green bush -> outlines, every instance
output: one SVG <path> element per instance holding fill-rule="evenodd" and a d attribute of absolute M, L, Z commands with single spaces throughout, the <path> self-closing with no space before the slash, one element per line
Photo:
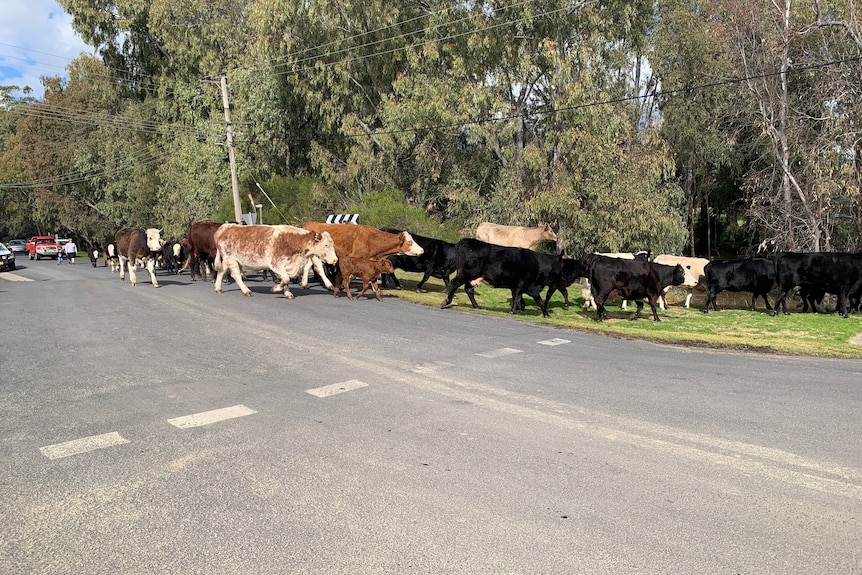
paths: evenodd
<path fill-rule="evenodd" d="M 404 229 L 417 234 L 446 240 L 455 243 L 460 237 L 458 231 L 460 227 L 453 222 L 442 223 L 429 216 L 427 212 L 421 208 L 410 205 L 402 192 L 395 190 L 375 191 L 365 196 L 361 204 L 354 204 L 346 209 L 344 213 L 358 213 L 361 224 L 377 227 L 384 227 Z"/>

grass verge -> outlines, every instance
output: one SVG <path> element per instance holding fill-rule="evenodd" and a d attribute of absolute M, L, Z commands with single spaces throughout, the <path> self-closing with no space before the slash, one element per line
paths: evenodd
<path fill-rule="evenodd" d="M 850 339 L 862 333 L 862 317 L 855 315 L 846 320 L 835 314 L 803 314 L 794 308 L 792 315 L 773 317 L 759 299 L 757 311 L 749 311 L 750 294 L 720 294 L 718 301 L 720 311 L 706 314 L 702 311 L 705 295 L 695 292 L 689 309 L 682 307 L 682 292 L 671 291 L 668 298 L 671 308 L 659 312 L 660 322 L 653 322 L 648 304 L 644 309 L 644 318 L 634 321 L 629 319 L 633 314 L 633 303 L 626 312 L 620 309 L 618 300 L 607 308 L 611 319 L 601 323 L 594 322 L 595 310 L 584 311 L 580 308 L 583 302 L 578 285 L 569 288 L 570 309 L 564 310 L 562 294 L 556 293 L 549 303 L 550 318 L 543 318 L 531 297 L 526 297 L 526 310 L 510 315 L 510 290 L 480 285 L 476 290 L 476 299 L 481 309 L 474 311 L 462 287 L 457 290 L 452 306 L 440 313 L 450 313 L 454 310 L 505 317 L 582 332 L 596 333 L 614 337 L 646 340 L 661 343 L 716 349 L 818 357 L 849 358 L 862 358 L 862 345 L 850 343 Z M 443 282 L 433 278 L 424 285 L 426 292 L 417 294 L 415 287 L 422 275 L 406 273 L 399 270 L 398 275 L 404 290 L 389 289 L 383 290 L 384 295 L 424 305 L 439 307 L 445 297 Z"/>

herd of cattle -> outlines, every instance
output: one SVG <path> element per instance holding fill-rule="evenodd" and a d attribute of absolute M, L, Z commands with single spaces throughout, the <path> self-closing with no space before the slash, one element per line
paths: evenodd
<path fill-rule="evenodd" d="M 473 290 L 482 282 L 512 291 L 511 314 L 524 308 L 524 294 L 531 296 L 546 318 L 551 295 L 560 290 L 567 310 L 569 306 L 568 287 L 583 279 L 588 283 L 584 291 L 585 307 L 594 305 L 596 322 L 609 318 L 604 305 L 615 295 L 637 303 L 635 318 L 641 317 L 644 298 L 650 305 L 654 321 L 660 321 L 656 308 L 666 308 L 666 292 L 675 285 L 686 289 L 685 308 L 690 306 L 693 288 L 705 283 L 707 290 L 704 312 L 718 309 L 715 298 L 723 291 L 752 293 L 751 310 L 761 296 L 768 310 L 788 312 L 785 299 L 799 291 L 804 311 L 815 310 L 828 293 L 836 297 L 836 309 L 842 317 L 859 310 L 862 293 L 862 253 L 778 253 L 775 257 L 711 261 L 701 258 L 661 255 L 651 260 L 649 253 L 589 254 L 579 260 L 535 251 L 542 242 L 560 242 L 549 225 L 532 228 L 483 223 L 478 227 L 476 239 L 469 238 L 453 243 L 390 228 L 379 229 L 359 224 L 327 224 L 308 221 L 301 227 L 285 225 L 245 225 L 199 221 L 191 225 L 185 238 L 178 242 L 162 242 L 159 229 L 121 228 L 104 252 L 105 263 L 124 280 L 127 267 L 132 285 L 137 285 L 136 267 L 141 266 L 149 272 L 153 287 L 159 287 L 155 272 L 157 264 L 176 275 L 188 268 L 193 282 L 197 271 L 214 278 L 215 290 L 220 293 L 226 271 L 246 296 L 252 295 L 242 278 L 246 272 L 258 271 L 271 274 L 276 285 L 270 290 L 294 298 L 287 286 L 291 278 L 301 277 L 300 286 L 307 287 L 311 269 L 336 296 L 342 288 L 352 300 L 349 284 L 354 278 L 362 280 L 361 298 L 370 285 L 380 301 L 378 279 L 401 286 L 394 274 L 396 269 L 423 274 L 416 288 L 420 291 L 431 276 L 441 279 L 446 286 L 442 309 L 450 305 L 458 288 L 462 286 L 474 308 L 479 308 Z M 767 297 L 774 285 L 778 287 L 774 310 Z M 89 256 L 95 267 L 100 252 L 93 248 Z"/>

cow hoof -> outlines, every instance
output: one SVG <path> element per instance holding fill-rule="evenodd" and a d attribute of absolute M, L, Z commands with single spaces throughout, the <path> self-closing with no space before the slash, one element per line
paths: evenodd
<path fill-rule="evenodd" d="M 294 299 L 294 295 L 291 293 L 285 293 L 284 296 L 285 298 L 290 300 Z"/>
<path fill-rule="evenodd" d="M 244 290 L 243 295 L 247 297 L 252 297 L 252 295 L 253 295 L 251 291 L 245 292 Z"/>
<path fill-rule="evenodd" d="M 157 288 L 161 287 L 161 285 L 157 283 L 152 285 L 154 286 L 152 287 Z"/>

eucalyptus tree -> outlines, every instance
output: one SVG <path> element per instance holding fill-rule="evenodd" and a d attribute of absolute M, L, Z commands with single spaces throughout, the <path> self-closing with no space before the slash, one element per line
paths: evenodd
<path fill-rule="evenodd" d="M 827 13 L 819 1 L 786 0 L 770 3 L 765 11 L 738 0 L 728 0 L 715 6 L 715 14 L 722 27 L 725 39 L 733 54 L 733 64 L 744 78 L 745 99 L 738 100 L 739 108 L 735 118 L 737 140 L 748 144 L 753 158 L 743 181 L 749 218 L 764 237 L 764 248 L 809 250 L 845 249 L 852 237 L 845 229 L 840 235 L 843 245 L 836 244 L 835 230 L 846 225 L 836 219 L 836 214 L 858 214 L 859 204 L 857 160 L 859 82 L 848 78 L 858 79 L 860 47 L 852 32 L 852 25 L 835 25 L 839 21 L 853 23 L 854 3 L 830 3 Z"/>
<path fill-rule="evenodd" d="M 688 231 L 688 243 L 686 251 L 689 255 L 713 255 L 715 247 L 712 231 L 715 227 L 711 221 L 717 209 L 724 216 L 733 211 L 735 203 L 723 204 L 716 196 L 710 203 L 710 194 L 722 185 L 722 175 L 731 163 L 730 139 L 721 128 L 721 118 L 727 115 L 727 105 L 734 101 L 728 91 L 739 89 L 735 84 L 723 85 L 723 81 L 730 75 L 729 60 L 724 42 L 717 41 L 710 17 L 709 4 L 698 0 L 664 0 L 659 3 L 658 18 L 653 35 L 653 48 L 650 58 L 652 68 L 660 82 L 659 90 L 660 130 L 663 138 L 668 142 L 676 162 L 677 180 L 684 190 L 685 206 L 683 213 Z M 698 246 L 697 238 L 698 219 L 706 231 Z"/>

